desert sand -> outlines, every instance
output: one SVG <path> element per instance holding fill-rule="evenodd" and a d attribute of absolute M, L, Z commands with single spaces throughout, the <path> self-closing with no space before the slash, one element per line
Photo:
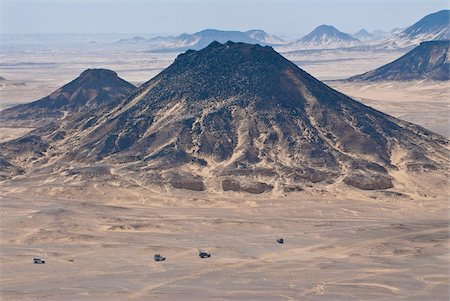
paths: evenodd
<path fill-rule="evenodd" d="M 365 83 L 357 82 L 328 81 L 327 84 L 337 90 L 350 96 L 366 105 L 398 118 L 420 125 L 427 129 L 442 135 L 446 137 L 450 136 L 449 102 L 450 96 L 450 89 L 447 82 L 427 81 L 397 82 Z"/>
<path fill-rule="evenodd" d="M 32 128 L 20 128 L 0 127 L 0 133 L 1 131 L 0 138 L 0 143 L 3 142 L 9 141 L 22 136 L 34 129 Z"/>
<path fill-rule="evenodd" d="M 433 194 L 421 197 L 379 192 L 350 191 L 343 193 L 307 190 L 285 196 L 237 194 L 231 193 L 218 195 L 177 190 L 163 192 L 141 187 L 128 190 L 100 185 L 87 191 L 81 187 L 65 188 L 63 193 L 50 183 L 34 188 L 35 193 L 26 192 L 22 186 L 12 187 L 3 182 L 1 188 L 1 260 L 2 286 L 0 295 L 2 300 L 298 300 L 447 300 L 449 296 L 448 217 L 448 200 L 446 195 Z M 199 259 L 198 250 L 206 250 L 212 254 L 211 258 Z M 32 265 L 34 255 L 46 260 L 46 265 Z M 158 253 L 168 258 L 165 262 L 154 262 L 152 256 Z M 275 243 L 278 237 L 284 237 L 285 244 Z"/>

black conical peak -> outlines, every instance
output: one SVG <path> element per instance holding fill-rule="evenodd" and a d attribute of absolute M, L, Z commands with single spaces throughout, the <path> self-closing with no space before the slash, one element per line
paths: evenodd
<path fill-rule="evenodd" d="M 118 77 L 117 73 L 113 71 L 105 69 L 88 69 L 84 71 L 75 79 L 61 87 L 48 96 L 36 101 L 5 110 L 0 113 L 0 120 L 20 120 L 20 122 L 26 121 L 30 125 L 41 125 L 58 119 L 64 115 L 64 110 L 73 113 L 84 110 L 84 111 L 108 104 L 114 105 L 124 98 L 136 88 L 135 86 Z"/>
<path fill-rule="evenodd" d="M 212 56 L 217 55 L 217 51 L 227 51 L 223 54 L 227 56 L 240 54 L 245 61 L 256 57 L 254 56 L 260 54 L 266 54 L 265 58 L 269 54 L 282 59 L 288 62 L 270 46 L 262 46 L 258 44 L 251 44 L 238 42 L 228 41 L 223 44 L 217 41 L 213 41 L 206 47 L 202 49 L 197 51 L 193 50 L 189 50 L 179 55 L 176 60 L 177 61 L 184 59 L 186 59 L 191 55 L 197 57 L 204 57 L 208 56 L 208 54 Z M 240 63 L 237 60 L 236 63 Z"/>
<path fill-rule="evenodd" d="M 120 78 L 117 73 L 111 70 L 107 69 L 86 69 L 75 79 L 71 82 L 61 88 L 63 90 L 67 90 L 82 88 L 110 87 L 125 88 L 133 89 L 134 86 Z"/>
<path fill-rule="evenodd" d="M 299 80 L 305 83 L 319 82 L 278 53 L 271 47 L 254 44 L 238 43 L 229 41 L 224 44 L 213 42 L 203 49 L 198 51 L 190 50 L 178 56 L 174 63 L 147 84 L 152 84 L 155 80 L 160 82 L 150 94 L 157 93 L 159 99 L 172 99 L 176 97 L 198 101 L 204 99 L 215 98 L 244 97 L 245 99 L 274 100 L 284 101 L 295 99 L 298 92 L 294 82 Z"/>
<path fill-rule="evenodd" d="M 87 69 L 82 72 L 79 77 L 82 78 L 88 78 L 95 79 L 102 78 L 106 79 L 111 78 L 116 78 L 118 77 L 117 73 L 111 70 L 107 69 L 103 69 L 99 68 L 100 69 Z"/>

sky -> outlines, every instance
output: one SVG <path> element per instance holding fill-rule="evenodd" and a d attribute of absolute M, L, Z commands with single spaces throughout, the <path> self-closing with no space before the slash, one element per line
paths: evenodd
<path fill-rule="evenodd" d="M 227 30 L 238 30 L 261 29 L 271 33 L 294 35 L 306 34 L 321 24 L 333 25 L 343 32 L 353 33 L 362 28 L 371 31 L 377 29 L 387 30 L 406 27 L 414 23 L 427 14 L 448 8 L 449 0 L 246 0 L 45 0 L 0 0 L 0 33 L 165 33 L 169 34 L 186 32 L 191 33 L 207 28 Z"/>

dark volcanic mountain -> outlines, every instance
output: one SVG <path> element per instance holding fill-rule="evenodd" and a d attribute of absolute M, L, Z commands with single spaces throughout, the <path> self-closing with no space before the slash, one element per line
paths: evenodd
<path fill-rule="evenodd" d="M 348 34 L 342 32 L 338 30 L 334 27 L 329 25 L 320 25 L 311 32 L 299 40 L 290 44 L 290 46 L 296 47 L 300 49 L 321 49 L 338 48 L 342 48 L 360 45 L 361 43 L 359 40 L 354 38 Z"/>
<path fill-rule="evenodd" d="M 431 41 L 421 43 L 420 45 L 398 59 L 381 67 L 363 74 L 349 78 L 350 81 L 395 81 L 420 80 L 427 79 L 432 80 L 445 81 L 450 79 L 450 66 L 448 48 L 449 50 L 449 41 Z"/>
<path fill-rule="evenodd" d="M 224 44 L 214 42 L 203 50 L 187 52 L 178 56 L 173 64 L 138 89 L 117 106 L 105 114 L 90 114 L 66 121 L 61 127 L 52 129 L 44 128 L 35 131 L 20 139 L 0 145 L 1 151 L 17 162 L 23 155 L 24 149 L 35 154 L 35 159 L 26 159 L 20 167 L 48 172 L 63 172 L 72 177 L 82 174 L 109 174 L 108 167 L 114 166 L 114 174 L 131 175 L 143 183 L 158 184 L 197 190 L 233 190 L 259 193 L 273 189 L 291 191 L 312 183 L 333 184 L 345 183 L 363 189 L 384 189 L 394 186 L 393 174 L 401 170 L 408 171 L 439 170 L 448 160 L 448 151 L 443 147 L 447 140 L 422 128 L 399 120 L 363 105 L 323 84 L 274 51 L 271 47 L 228 42 Z"/>
<path fill-rule="evenodd" d="M 110 70 L 102 69 L 87 69 L 79 77 L 60 88 L 48 96 L 36 101 L 29 103 L 20 105 L 0 111 L 0 123 L 8 126 L 17 125 L 28 127 L 32 127 L 41 126 L 50 122 L 60 119 L 66 115 L 89 110 L 94 109 L 109 103 L 116 103 L 129 94 L 137 87 L 118 77 L 116 73 Z"/>
<path fill-rule="evenodd" d="M 450 38 L 449 23 L 450 25 L 450 10 L 442 10 L 432 14 L 427 15 L 417 22 L 411 26 L 397 34 L 393 37 L 388 40 L 389 43 L 395 42 L 396 45 L 403 48 L 405 47 L 416 46 L 425 41 L 440 40 L 449 40 Z"/>

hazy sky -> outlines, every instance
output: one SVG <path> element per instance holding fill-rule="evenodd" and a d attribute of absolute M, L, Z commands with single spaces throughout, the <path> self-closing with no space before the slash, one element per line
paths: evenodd
<path fill-rule="evenodd" d="M 370 30 L 378 29 L 389 30 L 396 27 L 406 27 L 429 13 L 448 8 L 448 0 L 280 0 L 146 0 L 0 0 L 0 32 L 5 33 L 170 33 L 193 32 L 208 28 L 234 30 L 263 29 L 271 33 L 306 34 L 320 24 L 330 24 L 345 32 L 353 33 L 362 28 Z"/>

